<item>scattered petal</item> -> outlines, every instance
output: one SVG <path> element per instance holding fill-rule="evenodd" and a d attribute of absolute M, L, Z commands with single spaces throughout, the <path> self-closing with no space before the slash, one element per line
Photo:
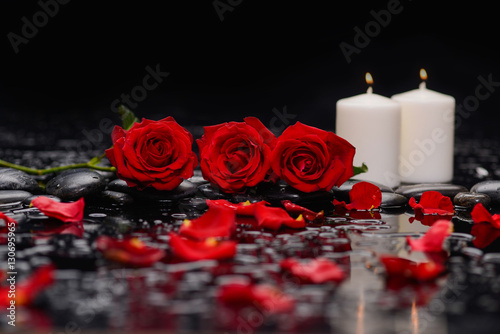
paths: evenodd
<path fill-rule="evenodd" d="M 219 287 L 216 297 L 223 304 L 230 307 L 241 308 L 251 306 L 257 307 L 272 314 L 289 312 L 293 310 L 295 303 L 294 299 L 276 287 L 265 284 L 255 285 L 250 283 L 230 282 Z"/>
<path fill-rule="evenodd" d="M 413 239 L 407 236 L 407 241 L 410 247 L 413 251 L 434 252 L 439 252 L 443 250 L 443 243 L 446 238 L 452 233 L 453 229 L 453 225 L 451 221 L 445 220 L 440 220 L 435 223 L 429 229 L 421 238 L 417 239 Z"/>
<path fill-rule="evenodd" d="M 371 210 L 380 207 L 382 199 L 382 194 L 380 188 L 368 182 L 362 182 L 355 183 L 349 193 L 350 201 L 349 205 L 343 201 L 333 200 L 333 204 L 337 206 L 342 206 L 350 210 Z"/>
<path fill-rule="evenodd" d="M 206 200 L 207 205 L 210 207 L 224 207 L 229 208 L 236 211 L 236 214 L 242 216 L 253 216 L 254 214 L 254 209 L 255 205 L 259 203 L 268 204 L 267 202 L 263 201 L 262 201 L 255 203 L 250 203 L 249 201 L 236 204 L 223 199 L 218 199 L 220 200 Z"/>
<path fill-rule="evenodd" d="M 233 258 L 236 253 L 236 246 L 238 244 L 234 241 L 218 241 L 213 238 L 209 238 L 202 241 L 196 241 L 183 238 L 174 233 L 170 233 L 170 246 L 175 256 L 181 260 L 192 261 L 211 259 L 220 260 Z"/>
<path fill-rule="evenodd" d="M 475 247 L 483 249 L 500 237 L 500 214 L 491 215 L 485 207 L 480 203 L 476 204 L 471 213 L 471 216 L 475 224 L 472 226 L 471 233 L 474 237 L 473 243 Z"/>
<path fill-rule="evenodd" d="M 230 237 L 236 227 L 236 211 L 230 208 L 223 206 L 209 206 L 209 209 L 199 218 L 192 220 L 185 220 L 179 230 L 179 234 L 183 236 L 192 238 L 194 239 L 203 240 L 210 237 Z"/>
<path fill-rule="evenodd" d="M 52 217 L 60 220 L 64 222 L 75 222 L 83 220 L 84 208 L 85 204 L 83 198 L 71 203 L 63 203 L 55 201 L 45 196 L 39 196 L 32 201 L 31 205 L 36 207 L 44 214 L 49 217 Z"/>
<path fill-rule="evenodd" d="M 50 264 L 51 265 L 45 265 L 38 268 L 26 278 L 18 282 L 14 280 L 15 288 L 15 306 L 26 306 L 31 305 L 39 294 L 41 292 L 48 287 L 54 282 L 54 266 Z M 2 308 L 8 306 L 11 299 L 8 297 L 10 288 L 10 284 L 0 288 L 0 304 Z M 10 278 L 8 274 L 6 278 Z"/>
<path fill-rule="evenodd" d="M 285 226 L 296 229 L 305 228 L 306 225 L 303 216 L 300 216 L 296 219 L 292 218 L 284 209 L 277 207 L 269 207 L 261 203 L 256 205 L 254 211 L 257 222 L 259 227 L 265 228 L 276 231 L 282 226 Z"/>
<path fill-rule="evenodd" d="M 437 191 L 425 191 L 422 195 L 418 204 L 413 196 L 411 199 L 410 197 L 409 204 L 416 212 L 418 210 L 425 214 L 450 215 L 454 213 L 454 209 L 453 204 L 450 198 L 441 194 Z"/>
<path fill-rule="evenodd" d="M 396 277 L 406 279 L 410 281 L 423 282 L 434 280 L 444 273 L 445 267 L 442 265 L 431 261 L 418 263 L 400 257 L 389 255 L 383 255 L 379 258 L 385 268 L 387 277 L 392 278 Z"/>
<path fill-rule="evenodd" d="M 471 212 L 471 216 L 475 224 L 476 223 L 487 222 L 491 224 L 494 228 L 499 229 L 500 229 L 500 214 L 496 214 L 492 216 L 486 208 L 480 203 L 477 203 Z"/>
<path fill-rule="evenodd" d="M 312 283 L 319 284 L 329 282 L 334 282 L 339 283 L 345 279 L 346 275 L 342 269 L 334 262 L 325 258 L 318 258 L 311 260 L 307 263 L 299 262 L 298 260 L 290 258 L 283 260 L 280 264 L 281 268 L 288 271 L 305 283 Z"/>
<path fill-rule="evenodd" d="M 289 200 L 283 200 L 282 203 L 285 209 L 289 214 L 296 215 L 303 215 L 306 220 L 311 221 L 322 221 L 324 218 L 324 212 L 323 210 L 317 213 L 311 210 L 293 203 Z"/>
<path fill-rule="evenodd" d="M 99 236 L 96 241 L 96 248 L 103 253 L 104 257 L 110 260 L 131 266 L 142 267 L 148 267 L 162 259 L 165 255 L 165 252 L 161 249 L 145 245 L 142 241 L 137 238 L 131 238 L 123 240 L 119 240 L 106 236 Z"/>

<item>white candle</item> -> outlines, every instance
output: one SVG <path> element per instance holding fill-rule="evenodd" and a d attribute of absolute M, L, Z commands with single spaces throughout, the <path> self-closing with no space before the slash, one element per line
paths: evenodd
<path fill-rule="evenodd" d="M 401 104 L 402 111 L 401 116 L 401 140 L 400 171 L 401 181 L 407 183 L 419 183 L 450 182 L 453 177 L 454 121 L 455 98 L 426 88 L 427 73 L 422 68 L 421 73 L 422 81 L 418 89 L 413 90 L 392 96 L 393 99 Z"/>
<path fill-rule="evenodd" d="M 354 164 L 359 167 L 364 161 L 368 167 L 368 172 L 355 177 L 358 179 L 380 183 L 390 187 L 394 187 L 400 184 L 398 165 L 400 138 L 401 111 L 399 103 L 386 97 L 373 93 L 371 75 L 367 73 L 366 80 L 370 86 L 366 93 L 338 100 L 336 106 L 336 134 L 350 142 L 356 149 Z"/>

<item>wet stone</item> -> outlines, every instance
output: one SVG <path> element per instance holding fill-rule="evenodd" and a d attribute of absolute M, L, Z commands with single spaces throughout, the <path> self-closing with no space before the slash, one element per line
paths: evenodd
<path fill-rule="evenodd" d="M 51 195 L 29 195 L 31 196 L 27 197 L 23 200 L 23 204 L 29 206 L 34 199 L 40 196 L 48 197 L 49 198 L 55 201 L 60 202 L 61 202 L 61 199 L 58 197 Z"/>
<path fill-rule="evenodd" d="M 20 190 L 0 190 L 0 204 L 3 204 L 16 202 L 20 202 L 26 199 L 27 198 L 32 196 L 32 194 L 26 191 Z"/>
<path fill-rule="evenodd" d="M 500 205 L 500 180 L 491 180 L 487 181 L 484 181 L 474 184 L 470 190 L 470 192 L 474 193 L 478 193 L 487 195 L 490 197 L 492 206 L 493 205 Z"/>
<path fill-rule="evenodd" d="M 101 200 L 107 203 L 114 204 L 121 204 L 119 205 L 131 204 L 135 201 L 134 200 L 132 196 L 126 193 L 109 190 L 103 190 L 98 196 L 99 200 Z"/>
<path fill-rule="evenodd" d="M 82 197 L 90 197 L 99 193 L 104 189 L 105 185 L 104 178 L 97 172 L 87 169 L 77 169 L 66 171 L 56 176 L 48 182 L 45 189 L 48 194 L 56 196 L 64 200 L 76 200 Z"/>
<path fill-rule="evenodd" d="M 381 208 L 391 209 L 392 208 L 400 208 L 405 207 L 408 203 L 408 198 L 400 194 L 389 192 L 382 192 L 382 197 Z"/>
<path fill-rule="evenodd" d="M 22 171 L 14 169 L 8 168 L 0 168 L 0 190 L 22 190 L 30 192 L 35 192 L 40 190 L 37 181 L 33 177 Z"/>
<path fill-rule="evenodd" d="M 472 209 L 476 204 L 481 203 L 483 206 L 488 207 L 491 201 L 490 197 L 488 195 L 480 193 L 464 192 L 460 192 L 454 197 L 453 201 L 454 205 L 467 208 Z"/>
<path fill-rule="evenodd" d="M 294 203 L 307 206 L 309 208 L 308 204 L 316 204 L 322 206 L 324 208 L 324 203 L 332 203 L 334 196 L 333 192 L 323 191 L 315 191 L 310 193 L 306 193 L 295 189 L 287 184 L 279 182 L 279 183 L 270 186 L 262 187 L 258 192 L 264 199 L 273 205 L 279 205 L 284 200 L 289 200 Z"/>
<path fill-rule="evenodd" d="M 465 187 L 460 185 L 452 184 L 437 183 L 433 184 L 429 183 L 430 184 L 424 184 L 406 185 L 398 187 L 395 191 L 397 193 L 407 197 L 408 198 L 414 197 L 418 202 L 422 194 L 427 191 L 436 191 L 440 192 L 443 196 L 447 196 L 453 199 L 455 195 L 461 192 L 468 192 L 468 189 Z"/>
<path fill-rule="evenodd" d="M 193 196 L 197 192 L 197 187 L 192 183 L 186 180 L 183 181 L 179 186 L 174 189 L 170 191 L 161 191 L 151 188 L 147 188 L 143 190 L 139 190 L 135 188 L 128 186 L 125 181 L 120 179 L 117 179 L 110 182 L 107 186 L 107 190 L 125 193 L 131 195 L 134 199 L 141 200 L 148 200 L 157 201 L 170 200 L 174 201 Z"/>
<path fill-rule="evenodd" d="M 228 194 L 224 193 L 219 189 L 215 187 L 214 187 L 210 184 L 203 184 L 199 186 L 198 185 L 198 190 L 206 197 L 210 199 L 229 199 L 231 196 Z"/>
<path fill-rule="evenodd" d="M 336 200 L 343 201 L 347 201 L 351 198 L 349 198 L 349 193 L 352 188 L 356 183 L 363 182 L 362 180 L 350 179 L 345 182 L 339 187 L 333 187 L 331 191 L 334 195 Z M 392 193 L 393 189 L 387 186 L 374 182 L 369 182 L 380 188 L 380 189 L 383 193 L 387 192 Z"/>

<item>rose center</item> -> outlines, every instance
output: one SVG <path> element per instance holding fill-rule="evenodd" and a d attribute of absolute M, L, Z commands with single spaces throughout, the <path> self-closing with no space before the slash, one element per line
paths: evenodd
<path fill-rule="evenodd" d="M 232 173 L 234 173 L 238 171 L 248 164 L 249 162 L 249 152 L 250 152 L 248 148 L 242 148 L 238 150 L 233 152 L 232 152 L 227 155 L 226 166 L 228 170 Z"/>

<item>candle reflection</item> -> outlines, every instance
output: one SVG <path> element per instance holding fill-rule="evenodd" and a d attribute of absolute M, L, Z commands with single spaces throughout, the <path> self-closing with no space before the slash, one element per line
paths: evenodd
<path fill-rule="evenodd" d="M 365 307 L 364 292 L 365 291 L 361 290 L 358 304 L 357 313 L 357 315 L 356 334 L 364 334 L 364 315 L 365 315 L 364 311 Z"/>
<path fill-rule="evenodd" d="M 418 334 L 419 332 L 419 323 L 418 310 L 416 305 L 415 298 L 412 303 L 411 314 L 411 319 L 413 330 L 413 334 Z"/>

